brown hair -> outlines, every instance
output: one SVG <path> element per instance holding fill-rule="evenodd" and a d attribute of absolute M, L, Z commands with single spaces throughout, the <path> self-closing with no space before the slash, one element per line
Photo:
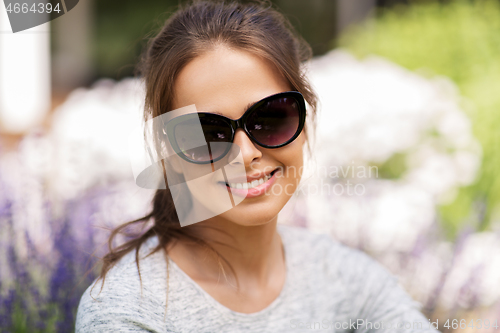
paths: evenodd
<path fill-rule="evenodd" d="M 317 99 L 301 68 L 301 63 L 312 58 L 312 51 L 308 44 L 296 34 L 288 20 L 273 8 L 269 0 L 264 0 L 247 3 L 216 1 L 199 1 L 195 0 L 183 6 L 170 17 L 157 35 L 150 40 L 138 66 L 139 73 L 144 81 L 146 90 L 144 116 L 145 121 L 154 118 L 171 110 L 175 80 L 181 70 L 188 62 L 221 44 L 251 52 L 270 61 L 288 81 L 295 90 L 301 92 L 309 105 L 309 120 L 313 122 L 305 127 L 306 140 L 308 136 L 307 126 L 313 126 L 315 118 Z M 209 244 L 195 236 L 190 227 L 181 227 L 174 205 L 171 193 L 168 189 L 157 189 L 152 201 L 153 207 L 151 212 L 142 218 L 120 225 L 112 231 L 108 241 L 109 253 L 103 257 L 103 265 L 98 279 L 103 279 L 103 285 L 107 273 L 113 265 L 129 252 L 135 249 L 135 257 L 140 278 L 139 259 L 139 248 L 149 238 L 157 234 L 159 241 L 158 246 L 153 249 L 149 255 L 166 248 L 171 241 L 182 239 L 194 241 L 215 251 Z M 113 239 L 126 228 L 136 223 L 146 223 L 152 218 L 154 223 L 146 232 L 136 236 L 117 247 L 112 248 Z"/>

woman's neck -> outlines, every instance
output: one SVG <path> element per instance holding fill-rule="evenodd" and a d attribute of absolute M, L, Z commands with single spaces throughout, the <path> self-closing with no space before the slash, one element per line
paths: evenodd
<path fill-rule="evenodd" d="M 285 268 L 284 255 L 280 236 L 277 232 L 277 216 L 271 221 L 265 224 L 254 226 L 244 226 L 221 219 L 210 219 L 185 228 L 191 228 L 196 236 L 206 241 L 224 259 L 218 260 L 217 255 L 203 247 L 192 243 L 180 242 L 168 251 L 170 256 L 177 264 L 181 260 L 182 269 L 195 280 L 227 282 L 232 285 L 236 285 L 236 277 L 240 286 L 264 286 L 270 284 L 275 279 L 277 272 L 282 272 Z M 222 276 L 221 265 L 226 276 L 227 280 Z"/>

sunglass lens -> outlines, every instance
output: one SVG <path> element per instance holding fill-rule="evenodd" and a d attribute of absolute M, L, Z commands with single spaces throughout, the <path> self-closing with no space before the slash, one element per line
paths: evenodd
<path fill-rule="evenodd" d="M 300 119 L 300 105 L 296 99 L 289 97 L 281 97 L 268 101 L 253 112 L 247 119 L 247 129 L 252 136 L 260 143 L 267 146 L 278 146 L 287 142 L 296 134 L 299 127 Z"/>
<path fill-rule="evenodd" d="M 186 157 L 192 161 L 201 163 L 216 160 L 225 154 L 230 143 L 231 135 L 231 126 L 221 119 L 206 117 L 200 118 L 192 118 L 180 123 L 175 126 L 175 139 L 180 150 Z"/>

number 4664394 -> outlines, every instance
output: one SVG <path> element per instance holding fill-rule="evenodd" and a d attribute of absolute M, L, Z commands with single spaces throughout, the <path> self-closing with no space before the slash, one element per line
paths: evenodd
<path fill-rule="evenodd" d="M 476 319 L 477 320 L 471 319 L 468 324 L 465 319 L 457 320 L 459 319 L 454 319 L 452 320 L 448 319 L 443 326 L 449 329 L 464 329 L 468 327 L 471 328 L 482 329 L 482 328 L 486 329 L 491 328 L 498 329 L 497 319 L 493 322 L 489 322 L 491 321 L 487 319 L 486 320 Z"/>
<path fill-rule="evenodd" d="M 9 13 L 50 13 L 53 11 L 59 13 L 61 10 L 58 2 L 54 8 L 51 3 L 34 3 L 30 8 L 28 3 L 9 3 L 5 10 Z"/>

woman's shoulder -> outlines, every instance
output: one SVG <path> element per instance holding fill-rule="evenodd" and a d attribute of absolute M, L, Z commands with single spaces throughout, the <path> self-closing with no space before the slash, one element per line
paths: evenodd
<path fill-rule="evenodd" d="M 163 319 L 166 302 L 166 265 L 164 253 L 160 250 L 148 256 L 151 251 L 158 243 L 157 237 L 153 237 L 147 240 L 141 247 L 139 253 L 140 278 L 135 258 L 135 250 L 128 253 L 117 262 L 108 272 L 104 280 L 96 279 L 83 294 L 78 307 L 76 325 L 76 332 L 82 332 L 101 331 L 117 325 L 125 325 L 132 317 L 138 323 L 146 320 L 152 324 L 158 321 L 151 321 L 151 316 L 156 316 L 158 320 Z"/>
<path fill-rule="evenodd" d="M 308 256 L 316 256 L 325 258 L 325 255 L 328 255 L 330 260 L 332 256 L 339 259 L 351 256 L 363 258 L 367 256 L 360 250 L 344 245 L 327 234 L 314 231 L 306 228 L 281 224 L 278 224 L 277 229 L 285 244 L 289 250 L 296 251 Z"/>
<path fill-rule="evenodd" d="M 321 269 L 329 274 L 331 278 L 336 278 L 351 283 L 366 278 L 368 272 L 371 277 L 379 277 L 382 279 L 396 279 L 391 273 L 379 263 L 361 250 L 344 245 L 327 234 L 318 233 L 305 228 L 279 224 L 278 230 L 288 251 L 297 265 L 315 266 L 310 269 Z"/>
<path fill-rule="evenodd" d="M 287 242 L 291 245 L 298 246 L 314 246 L 314 244 L 318 244 L 325 245 L 325 242 L 331 245 L 335 246 L 336 242 L 332 238 L 325 234 L 319 233 L 303 227 L 295 226 L 284 224 L 279 223 L 277 226 L 277 230 L 280 235 L 285 243 Z"/>

